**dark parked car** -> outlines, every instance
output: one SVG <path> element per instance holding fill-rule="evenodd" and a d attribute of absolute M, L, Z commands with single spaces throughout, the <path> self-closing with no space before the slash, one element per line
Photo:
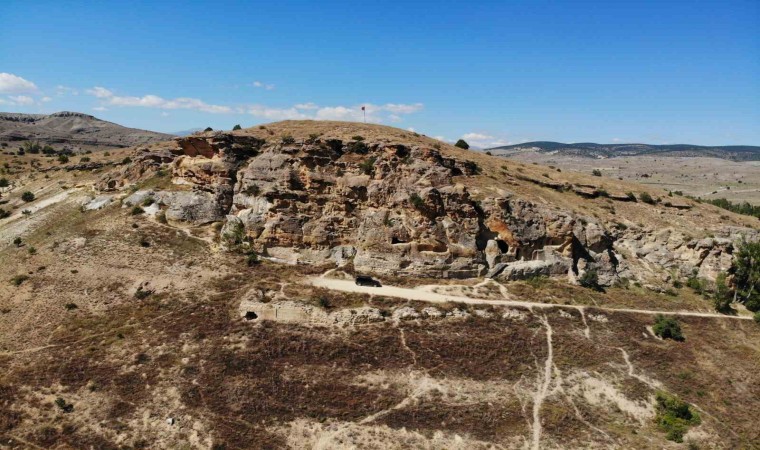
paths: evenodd
<path fill-rule="evenodd" d="M 356 277 L 355 281 L 356 285 L 362 286 L 381 287 L 381 283 L 377 280 L 369 276 L 361 276 L 361 275 Z"/>

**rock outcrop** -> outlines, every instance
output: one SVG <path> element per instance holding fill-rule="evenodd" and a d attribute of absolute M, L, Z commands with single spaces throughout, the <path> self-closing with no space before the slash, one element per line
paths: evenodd
<path fill-rule="evenodd" d="M 598 219 L 521 199 L 512 194 L 476 199 L 460 178 L 475 175 L 479 169 L 473 161 L 445 156 L 437 149 L 382 140 L 375 142 L 312 138 L 301 143 L 288 138 L 270 142 L 251 136 L 229 133 L 217 133 L 175 139 L 170 149 L 143 151 L 131 163 L 103 180 L 99 187 L 104 190 L 118 189 L 127 181 L 170 168 L 173 183 L 185 189 L 178 192 L 155 190 L 149 195 L 166 210 L 165 216 L 170 224 L 200 225 L 223 221 L 222 240 L 246 241 L 258 252 L 291 262 L 320 263 L 330 259 L 339 265 L 352 264 L 357 272 L 446 278 L 488 276 L 510 280 L 542 275 L 567 275 L 572 280 L 593 268 L 602 284 L 609 285 L 621 277 L 637 279 L 668 273 L 672 269 L 698 272 L 701 276 L 712 277 L 730 265 L 733 241 L 748 230 L 728 230 L 723 238 L 695 241 L 676 231 L 631 228 L 624 231 L 607 229 Z M 128 201 L 138 201 L 146 192 L 134 194 Z M 551 189 L 565 189 L 565 185 L 555 183 Z"/>

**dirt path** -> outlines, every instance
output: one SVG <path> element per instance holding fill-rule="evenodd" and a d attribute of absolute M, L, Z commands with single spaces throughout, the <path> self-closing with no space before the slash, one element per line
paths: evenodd
<path fill-rule="evenodd" d="M 534 396 L 533 407 L 532 442 L 532 449 L 537 450 L 540 448 L 540 442 L 542 434 L 542 428 L 540 412 L 543 404 L 549 393 L 549 389 L 552 382 L 552 373 L 554 364 L 553 359 L 553 343 L 552 341 L 553 331 L 546 316 L 542 316 L 540 320 L 546 331 L 547 351 L 547 356 L 544 364 L 543 379 L 538 386 Z"/>
<path fill-rule="evenodd" d="M 426 290 L 405 288 L 387 285 L 380 287 L 358 286 L 354 281 L 317 277 L 309 278 L 310 283 L 315 286 L 334 290 L 400 298 L 433 303 L 460 303 L 478 305 L 513 306 L 527 308 L 556 308 L 573 309 L 583 313 L 586 307 L 577 305 L 562 305 L 536 302 L 513 300 L 496 300 L 480 299 L 460 296 L 441 294 Z M 686 311 L 666 311 L 626 308 L 616 308 L 594 307 L 594 310 L 614 312 L 621 312 L 654 315 L 660 314 L 665 315 L 715 318 L 739 320 L 753 320 L 753 317 L 741 316 L 731 316 L 714 313 L 710 313 Z"/>

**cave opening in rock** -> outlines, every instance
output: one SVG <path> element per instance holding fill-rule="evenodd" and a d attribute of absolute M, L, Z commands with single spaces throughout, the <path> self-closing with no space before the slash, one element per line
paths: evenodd
<path fill-rule="evenodd" d="M 244 316 L 245 320 L 254 320 L 258 318 L 258 315 L 253 311 L 247 311 Z"/>

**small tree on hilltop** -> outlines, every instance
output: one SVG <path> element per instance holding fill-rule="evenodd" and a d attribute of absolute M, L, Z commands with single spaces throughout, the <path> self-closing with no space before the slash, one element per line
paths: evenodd
<path fill-rule="evenodd" d="M 242 128 L 240 124 L 235 125 L 232 129 L 234 131 L 239 130 L 243 129 Z"/>
<path fill-rule="evenodd" d="M 469 149 L 470 146 L 469 145 L 465 140 L 461 139 L 459 139 L 455 144 L 455 146 L 464 149 Z"/>

